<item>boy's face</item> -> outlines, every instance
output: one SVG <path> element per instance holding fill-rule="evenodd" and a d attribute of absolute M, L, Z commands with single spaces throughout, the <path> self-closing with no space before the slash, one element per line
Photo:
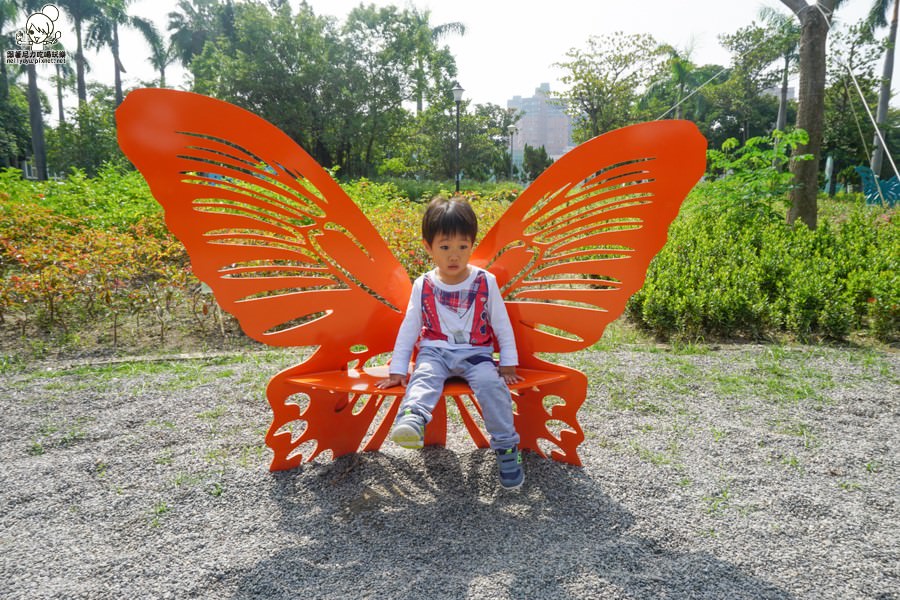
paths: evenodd
<path fill-rule="evenodd" d="M 437 274 L 442 283 L 451 284 L 462 283 L 468 276 L 468 262 L 473 250 L 474 242 L 471 238 L 457 234 L 451 235 L 438 233 L 430 244 L 423 239 L 423 243 L 437 268 Z"/>

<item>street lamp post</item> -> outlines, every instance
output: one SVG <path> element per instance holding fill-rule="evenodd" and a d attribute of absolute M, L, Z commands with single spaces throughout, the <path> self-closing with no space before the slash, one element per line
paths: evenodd
<path fill-rule="evenodd" d="M 508 127 L 508 131 L 510 140 L 510 158 L 509 179 L 513 181 L 513 141 L 514 135 L 517 129 L 514 125 L 510 124 Z"/>
<path fill-rule="evenodd" d="M 455 86 L 452 90 L 456 107 L 456 138 L 455 173 L 455 187 L 457 193 L 460 189 L 460 106 L 464 90 L 457 81 Z"/>

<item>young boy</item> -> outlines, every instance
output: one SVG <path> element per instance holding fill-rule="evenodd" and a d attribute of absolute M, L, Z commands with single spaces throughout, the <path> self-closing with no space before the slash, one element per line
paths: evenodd
<path fill-rule="evenodd" d="M 511 397 L 507 385 L 522 380 L 516 372 L 517 356 L 513 331 L 495 277 L 487 271 L 468 264 L 477 234 L 477 219 L 471 206 L 462 198 L 435 198 L 427 207 L 422 224 L 423 243 L 436 268 L 417 278 L 395 345 L 388 378 L 377 383 L 380 389 L 407 384 L 407 369 L 414 347 L 420 345 L 417 359 L 390 438 L 403 447 L 417 449 L 423 447 L 424 427 L 431 420 L 434 407 L 441 398 L 444 384 L 449 377 L 460 376 L 467 380 L 481 406 L 485 425 L 497 458 L 501 485 L 508 490 L 522 486 L 524 474 L 518 449 L 519 437 L 514 427 Z M 492 354 L 496 340 L 500 351 L 499 368 L 494 364 Z"/>

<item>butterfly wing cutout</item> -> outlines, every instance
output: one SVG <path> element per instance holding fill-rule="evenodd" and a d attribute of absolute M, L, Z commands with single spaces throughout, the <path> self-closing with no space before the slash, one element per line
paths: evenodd
<path fill-rule="evenodd" d="M 626 127 L 597 137 L 575 148 L 549 167 L 511 205 L 478 245 L 471 262 L 490 269 L 497 277 L 515 331 L 521 363 L 533 363 L 535 352 L 560 353 L 584 349 L 599 340 L 606 326 L 621 315 L 630 296 L 642 287 L 649 264 L 665 243 L 669 225 L 678 213 L 682 200 L 705 172 L 707 142 L 694 124 L 685 121 L 659 121 Z"/>
<path fill-rule="evenodd" d="M 521 438 L 520 446 L 564 462 L 581 464 L 576 449 L 585 438 L 576 416 L 587 395 L 587 377 L 577 370 L 544 361 L 537 353 L 566 353 L 586 348 L 598 341 L 607 325 L 621 315 L 630 296 L 642 286 L 651 260 L 665 244 L 668 230 L 683 200 L 705 171 L 706 141 L 693 124 L 685 121 L 662 121 L 631 126 L 594 138 L 564 155 L 532 183 L 489 230 L 473 254 L 472 262 L 495 273 L 514 329 L 520 366 L 564 373 L 565 380 L 518 392 L 516 399 L 516 428 Z"/>
<path fill-rule="evenodd" d="M 221 306 L 236 317 L 244 331 L 253 339 L 275 346 L 318 346 L 323 350 L 308 368 L 340 368 L 364 346 L 367 357 L 390 349 L 411 289 L 409 278 L 382 238 L 356 205 L 320 165 L 277 127 L 239 107 L 198 94 L 162 89 L 143 89 L 131 92 L 116 113 L 120 147 L 148 181 L 152 194 L 164 206 L 167 226 L 187 249 L 195 275 L 210 287 Z"/>

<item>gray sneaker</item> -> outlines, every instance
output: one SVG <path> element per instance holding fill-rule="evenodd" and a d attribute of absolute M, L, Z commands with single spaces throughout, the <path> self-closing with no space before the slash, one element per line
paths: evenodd
<path fill-rule="evenodd" d="M 409 449 L 422 449 L 424 441 L 424 431 L 425 423 L 423 417 L 415 413 L 410 409 L 405 409 L 405 411 L 399 416 L 394 425 L 390 435 L 391 440 L 402 447 Z"/>
<path fill-rule="evenodd" d="M 506 449 L 499 449 L 495 451 L 499 469 L 499 476 L 502 487 L 508 490 L 514 490 L 520 488 L 524 481 L 524 471 L 522 465 L 522 456 L 517 447 Z"/>

